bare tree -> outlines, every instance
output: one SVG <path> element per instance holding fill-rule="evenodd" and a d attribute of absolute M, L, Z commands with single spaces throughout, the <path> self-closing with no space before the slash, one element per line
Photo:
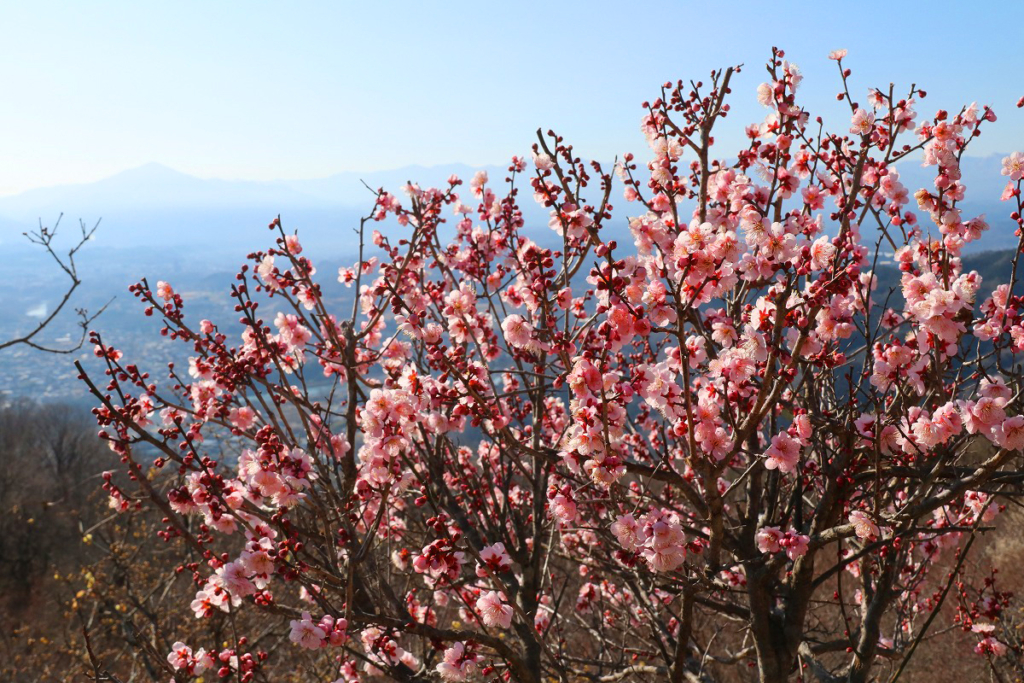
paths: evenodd
<path fill-rule="evenodd" d="M 65 255 L 61 255 L 56 251 L 54 243 L 63 214 L 61 214 L 52 228 L 45 227 L 40 220 L 39 231 L 24 233 L 31 243 L 40 245 L 51 257 L 68 278 L 68 283 L 60 301 L 56 307 L 26 334 L 5 340 L 0 339 L 0 350 L 20 344 L 48 353 L 69 354 L 79 350 L 84 344 L 89 326 L 106 308 L 109 302 L 92 315 L 86 308 L 75 308 L 78 319 L 77 325 L 80 329 L 80 334 L 75 344 L 68 348 L 55 348 L 36 341 L 38 335 L 55 321 L 69 303 L 72 296 L 81 283 L 74 257 L 96 231 L 99 221 L 90 228 L 80 219 L 81 236 Z"/>

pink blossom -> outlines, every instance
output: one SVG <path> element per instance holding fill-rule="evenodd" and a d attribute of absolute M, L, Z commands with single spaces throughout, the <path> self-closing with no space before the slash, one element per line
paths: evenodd
<path fill-rule="evenodd" d="M 507 317 L 502 324 L 502 329 L 509 344 L 518 348 L 526 348 L 530 345 L 533 333 L 533 326 L 529 323 L 520 315 L 514 314 Z"/>
<path fill-rule="evenodd" d="M 1005 411 L 1002 406 L 1004 400 L 984 396 L 975 402 L 967 402 L 962 404 L 965 419 L 970 433 L 985 432 L 1001 424 L 1006 418 Z"/>
<path fill-rule="evenodd" d="M 974 648 L 974 653 L 981 655 L 991 655 L 999 657 L 1005 655 L 1007 651 L 1007 646 L 1003 643 L 994 637 L 989 636 L 982 639 Z"/>
<path fill-rule="evenodd" d="M 1011 181 L 1019 181 L 1024 175 L 1024 155 L 1020 152 L 1014 152 L 1002 160 L 1003 167 L 1000 174 L 1009 177 Z"/>
<path fill-rule="evenodd" d="M 239 430 L 246 431 L 254 424 L 256 416 L 255 410 L 248 406 L 241 406 L 230 409 L 228 418 L 232 425 Z"/>
<path fill-rule="evenodd" d="M 492 573 L 500 573 L 508 571 L 511 567 L 511 559 L 506 551 L 503 543 L 499 542 L 492 545 L 484 547 L 480 552 L 480 558 L 483 564 L 478 564 L 476 570 L 477 576 L 483 578 Z"/>
<path fill-rule="evenodd" d="M 793 426 L 799 439 L 805 442 L 812 436 L 813 431 L 810 416 L 806 414 L 802 414 L 794 417 Z"/>
<path fill-rule="evenodd" d="M 565 524 L 569 524 L 575 521 L 577 514 L 577 506 L 571 499 L 562 494 L 558 494 L 551 500 L 551 508 L 554 516 Z"/>
<path fill-rule="evenodd" d="M 1018 195 L 1019 191 L 1014 182 L 1014 181 L 1008 182 L 1000 196 L 1000 201 L 1006 201 Z"/>
<path fill-rule="evenodd" d="M 273 290 L 279 290 L 281 286 L 275 274 L 275 260 L 273 256 L 267 255 L 259 264 L 256 269 L 256 273 L 266 286 Z"/>
<path fill-rule="evenodd" d="M 1009 450 L 1024 450 L 1024 415 L 1018 415 L 1006 419 L 1001 424 L 998 431 L 995 435 L 995 440 L 998 445 Z"/>
<path fill-rule="evenodd" d="M 863 540 L 872 540 L 877 538 L 879 534 L 879 528 L 864 511 L 854 510 L 849 515 L 849 522 L 854 526 L 854 530 L 857 537 Z"/>
<path fill-rule="evenodd" d="M 483 170 L 479 170 L 474 175 L 469 185 L 473 195 L 477 197 L 483 197 L 483 192 L 482 188 L 488 181 L 488 176 L 487 172 Z"/>
<path fill-rule="evenodd" d="M 550 170 L 555 165 L 553 160 L 547 153 L 533 153 L 532 157 L 535 165 L 539 170 L 543 171 Z"/>
<path fill-rule="evenodd" d="M 780 542 L 784 534 L 778 527 L 765 527 L 759 529 L 756 535 L 756 542 L 759 550 L 763 553 L 775 553 L 781 550 Z"/>
<path fill-rule="evenodd" d="M 611 530 L 618 540 L 621 545 L 628 550 L 633 550 L 638 546 L 641 541 L 638 535 L 638 530 L 639 526 L 632 513 L 625 515 L 620 515 L 616 521 L 611 525 Z"/>
<path fill-rule="evenodd" d="M 771 444 L 764 454 L 766 459 L 765 467 L 771 470 L 776 468 L 785 474 L 794 471 L 799 460 L 801 448 L 799 442 L 784 432 L 772 437 Z"/>
<path fill-rule="evenodd" d="M 202 618 L 210 616 L 218 604 L 212 597 L 210 593 L 205 590 L 201 590 L 197 592 L 195 597 L 191 603 L 191 608 L 197 618 Z"/>
<path fill-rule="evenodd" d="M 221 566 L 215 573 L 220 579 L 224 588 L 234 597 L 242 597 L 250 595 L 254 593 L 256 589 L 252 582 L 248 579 L 244 566 L 238 562 L 231 562 Z"/>
<path fill-rule="evenodd" d="M 686 552 L 685 545 L 685 537 L 677 522 L 664 515 L 659 515 L 645 520 L 644 532 L 646 539 L 641 553 L 653 570 L 660 572 L 666 572 L 674 570 L 682 564 L 685 559 Z"/>
<path fill-rule="evenodd" d="M 312 621 L 311 615 L 307 612 L 303 612 L 300 620 L 292 620 L 290 623 L 291 630 L 289 635 L 289 639 L 300 646 L 307 649 L 317 649 L 323 646 L 327 635 L 323 629 Z"/>
<path fill-rule="evenodd" d="M 874 124 L 874 114 L 862 108 L 857 108 L 853 114 L 851 122 L 850 132 L 856 135 L 867 135 L 872 131 Z"/>
<path fill-rule="evenodd" d="M 505 602 L 505 595 L 496 591 L 490 591 L 482 594 L 474 605 L 485 625 L 493 627 L 510 628 L 514 612 L 513 607 Z"/>
<path fill-rule="evenodd" d="M 171 653 L 168 654 L 167 659 L 171 666 L 176 670 L 186 669 L 191 665 L 192 657 L 192 649 L 183 643 L 179 641 L 173 644 Z"/>
<path fill-rule="evenodd" d="M 810 539 L 807 535 L 799 534 L 791 530 L 781 539 L 780 544 L 785 550 L 789 559 L 794 560 L 806 554 Z"/>
<path fill-rule="evenodd" d="M 170 284 L 164 281 L 158 281 L 156 291 L 157 296 L 167 301 L 171 300 L 173 298 L 175 293 Z"/>
<path fill-rule="evenodd" d="M 468 650 L 464 642 L 456 642 L 444 652 L 443 659 L 435 668 L 445 681 L 460 682 L 467 680 L 475 671 L 478 658 L 476 654 Z"/>

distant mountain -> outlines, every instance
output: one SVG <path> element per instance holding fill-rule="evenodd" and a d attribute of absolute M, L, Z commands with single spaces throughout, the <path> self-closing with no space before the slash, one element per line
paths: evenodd
<path fill-rule="evenodd" d="M 209 255 L 224 253 L 237 254 L 269 246 L 266 225 L 279 213 L 287 229 L 298 228 L 304 243 L 334 257 L 348 255 L 354 250 L 351 230 L 372 207 L 373 196 L 364 184 L 375 189 L 381 187 L 397 192 L 410 180 L 424 186 L 443 186 L 452 173 L 468 181 L 478 169 L 461 163 L 429 167 L 413 166 L 388 171 L 340 173 L 323 179 L 271 181 L 267 182 L 197 178 L 155 163 L 132 169 L 93 183 L 42 188 L 0 199 L 0 242 L 6 250 L 22 242 L 21 232 L 37 228 L 40 219 L 49 226 L 63 212 L 69 229 L 80 217 L 91 223 L 102 217 L 102 226 L 95 239 L 107 247 L 154 247 Z M 971 251 L 1006 248 L 1015 242 L 1011 234 L 1016 227 L 1007 217 L 1009 206 L 998 201 L 1006 180 L 999 174 L 1001 155 L 964 158 L 962 166 L 969 197 L 963 208 L 968 216 L 985 213 L 993 229 Z M 920 187 L 932 187 L 934 168 L 922 168 L 918 160 L 908 160 L 898 165 L 904 184 L 913 191 Z M 546 212 L 524 196 L 523 206 L 527 216 L 527 229 L 538 239 L 549 241 Z M 619 241 L 626 235 L 624 213 L 618 213 L 611 227 Z M 493 183 L 500 183 L 507 175 L 505 166 L 485 166 Z M 636 208 L 616 201 L 621 210 Z"/>
<path fill-rule="evenodd" d="M 39 220 L 50 226 L 61 213 L 65 215 L 65 230 L 74 229 L 79 216 L 90 223 L 102 217 L 102 226 L 95 236 L 100 245 L 130 247 L 172 247 L 195 251 L 236 253 L 269 246 L 266 225 L 279 213 L 287 230 L 298 228 L 304 243 L 340 256 L 353 249 L 350 229 L 358 225 L 358 219 L 373 208 L 373 195 L 363 184 L 397 191 L 410 180 L 425 186 L 439 186 L 453 173 L 469 179 L 476 169 L 459 164 L 430 167 L 413 167 L 381 172 L 339 174 L 325 179 L 268 182 L 202 179 L 153 163 L 91 183 L 43 188 L 0 199 L 0 245 L 20 244 L 22 232 L 37 229 Z M 496 178 L 503 178 L 504 168 L 488 168 Z"/>
<path fill-rule="evenodd" d="M 34 189 L 15 196 L 0 199 L 0 213 L 16 219 L 33 218 L 42 209 L 64 204 L 78 211 L 101 212 L 111 209 L 162 209 L 173 207 L 218 208 L 270 203 L 295 204 L 322 204 L 323 202 L 279 182 L 234 181 L 214 179 L 203 180 L 155 163 L 151 163 L 92 183 Z"/>

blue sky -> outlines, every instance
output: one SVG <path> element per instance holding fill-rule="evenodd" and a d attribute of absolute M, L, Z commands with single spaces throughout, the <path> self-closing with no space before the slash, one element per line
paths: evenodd
<path fill-rule="evenodd" d="M 377 170 L 414 164 L 499 163 L 528 150 L 537 126 L 557 129 L 586 157 L 610 160 L 617 152 L 642 150 L 639 102 L 656 96 L 661 81 L 705 77 L 711 68 L 743 62 L 747 66 L 734 83 L 734 114 L 719 137 L 724 157 L 740 141 L 743 125 L 764 117 L 754 97 L 771 45 L 781 46 L 805 74 L 803 104 L 844 130 L 849 116 L 834 100 L 839 84 L 835 63 L 825 59 L 830 49 L 848 48 L 856 95 L 863 100 L 867 87 L 916 82 L 930 94 L 919 109 L 926 113 L 975 101 L 993 105 L 1001 119 L 974 144 L 974 155 L 1024 148 L 1024 113 L 1013 106 L 1024 93 L 1023 46 L 1020 36 L 1024 4 L 1012 2 L 934 2 L 573 2 L 149 2 L 32 2 L 3 4 L 0 41 L 0 195 L 67 182 L 89 182 L 152 161 L 198 176 L 243 179 L 314 178 L 348 170 Z"/>

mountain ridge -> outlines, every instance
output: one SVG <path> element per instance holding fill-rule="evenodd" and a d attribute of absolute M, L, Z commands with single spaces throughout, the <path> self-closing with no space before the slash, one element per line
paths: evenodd
<path fill-rule="evenodd" d="M 409 181 L 425 186 L 443 186 L 453 173 L 468 181 L 477 170 L 486 170 L 495 184 L 508 175 L 506 165 L 475 166 L 456 162 L 430 166 L 418 165 L 369 172 L 343 171 L 323 178 L 261 181 L 197 177 L 154 161 L 92 182 L 37 188 L 0 199 L 0 244 L 9 245 L 22 239 L 20 233 L 37 229 L 39 220 L 49 225 L 62 213 L 66 223 L 82 218 L 88 223 L 103 218 L 96 240 L 107 245 L 220 249 L 265 248 L 267 237 L 262 230 L 279 213 L 288 229 L 299 227 L 304 242 L 336 251 L 347 243 L 348 235 L 337 231 L 338 227 L 353 226 L 373 208 L 373 194 L 368 188 L 385 188 L 397 193 Z M 1006 248 L 1016 244 L 1011 236 L 1016 227 L 1008 218 L 1009 207 L 998 200 L 1007 179 L 1000 174 L 1001 154 L 963 158 L 962 165 L 968 200 L 962 203 L 966 218 L 985 213 L 993 229 L 979 242 L 968 246 L 971 251 Z M 919 159 L 908 159 L 897 165 L 902 181 L 912 193 L 919 187 L 933 187 L 934 168 L 921 168 Z M 527 200 L 522 204 L 529 224 L 547 225 L 546 210 Z M 614 222 L 620 232 L 626 229 L 619 213 Z"/>

